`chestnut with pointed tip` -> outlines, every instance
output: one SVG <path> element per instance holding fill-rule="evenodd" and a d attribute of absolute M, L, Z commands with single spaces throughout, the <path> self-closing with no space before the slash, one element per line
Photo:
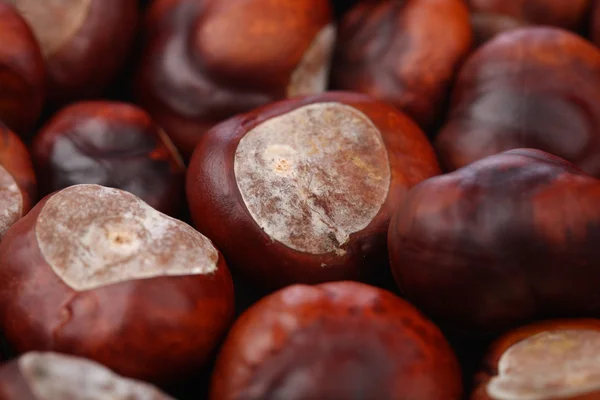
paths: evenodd
<path fill-rule="evenodd" d="M 122 375 L 161 384 L 180 380 L 194 373 L 205 364 L 230 324 L 234 311 L 233 283 L 223 257 L 210 241 L 186 224 L 158 212 L 130 193 L 121 190 L 94 185 L 75 185 L 46 197 L 27 215 L 10 228 L 0 245 L 0 327 L 9 345 L 18 353 L 36 350 L 62 352 L 95 360 Z"/>
<path fill-rule="evenodd" d="M 461 400 L 462 388 L 460 368 L 453 352 L 438 328 L 410 304 L 389 292 L 375 287 L 353 282 L 334 282 L 312 286 L 296 285 L 285 288 L 261 300 L 244 313 L 235 323 L 221 349 L 212 378 L 210 400 L 315 399 L 384 399 Z"/>

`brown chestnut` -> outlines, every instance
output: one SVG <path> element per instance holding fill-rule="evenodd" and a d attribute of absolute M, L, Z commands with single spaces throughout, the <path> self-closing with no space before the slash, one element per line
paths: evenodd
<path fill-rule="evenodd" d="M 321 92 L 326 88 L 331 55 L 335 39 L 335 31 L 330 3 L 323 0 L 296 0 L 292 1 L 248 0 L 242 2 L 235 0 L 205 1 L 190 0 L 157 0 L 151 6 L 146 19 L 146 36 L 142 61 L 136 75 L 135 91 L 138 100 L 166 130 L 184 156 L 189 157 L 201 135 L 213 125 L 234 115 L 276 100 L 298 95 L 307 95 Z"/>
<path fill-rule="evenodd" d="M 14 8 L 7 3 L 0 1 L 0 120 L 20 135 L 28 135 L 35 124 L 43 108 L 45 92 L 45 73 L 44 62 L 40 48 L 31 30 Z"/>
<path fill-rule="evenodd" d="M 439 329 L 410 304 L 385 290 L 354 282 L 334 282 L 314 286 L 294 285 L 281 290 L 263 299 L 248 310 L 236 321 L 220 352 L 212 378 L 210 400 L 317 399 L 382 399 L 461 400 L 462 385 L 460 368 L 454 354 Z"/>
<path fill-rule="evenodd" d="M 86 359 L 53 352 L 29 352 L 12 361 L 0 366 L 0 399 L 5 400 L 63 400 L 74 399 L 97 400 L 117 399 L 138 400 L 174 400 L 169 396 L 163 393 L 156 388 L 146 383 L 125 378 L 117 375 L 105 367 L 97 363 Z"/>
<path fill-rule="evenodd" d="M 439 168 L 432 148 L 422 131 L 407 117 L 391 106 L 360 94 L 332 92 L 315 96 L 278 102 L 235 117 L 217 126 L 202 136 L 190 163 L 186 186 L 188 201 L 195 226 L 212 240 L 224 254 L 230 265 L 263 288 L 270 289 L 293 283 L 315 283 L 333 280 L 365 280 L 384 269 L 386 264 L 386 233 L 393 208 L 416 183 L 439 173 Z"/>
<path fill-rule="evenodd" d="M 159 211 L 172 215 L 178 213 L 183 199 L 185 167 L 181 158 L 171 141 L 161 128 L 157 126 L 147 113 L 134 105 L 117 102 L 95 101 L 73 104 L 59 111 L 35 137 L 32 146 L 32 155 L 38 171 L 41 193 L 45 195 L 72 185 L 87 183 L 119 188 L 131 192 Z"/>
<path fill-rule="evenodd" d="M 600 320 L 581 319 L 579 320 L 560 320 L 540 322 L 520 328 L 506 334 L 493 344 L 486 358 L 483 372 L 479 374 L 477 387 L 472 396 L 472 400 L 551 400 L 555 399 L 574 400 L 596 400 L 600 398 L 600 365 L 598 361 L 600 354 Z"/>
<path fill-rule="evenodd" d="M 48 73 L 48 99 L 56 104 L 100 95 L 108 88 L 125 62 L 134 40 L 138 15 L 137 0 L 43 0 L 6 0 L 14 5 L 28 22 L 41 45 Z"/>
<path fill-rule="evenodd" d="M 395 278 L 402 292 L 426 313 L 459 329 L 480 332 L 495 331 L 518 325 L 539 317 L 594 316 L 600 312 L 600 297 L 596 294 L 600 283 L 600 249 L 597 244 L 600 239 L 600 182 L 566 161 L 538 150 L 518 149 L 483 159 L 447 175 L 432 178 L 414 187 L 391 221 L 389 235 L 390 261 Z"/>
<path fill-rule="evenodd" d="M 537 148 L 561 157 L 576 164 L 589 174 L 600 177 L 600 49 L 577 35 L 557 28 L 525 28 L 504 33 L 487 43 L 471 56 L 462 69 L 455 86 L 450 116 L 436 139 L 436 146 L 443 168 L 453 170 L 489 155 L 516 148 Z"/>
<path fill-rule="evenodd" d="M 593 0 L 592 5 L 591 20 L 590 33 L 590 37 L 593 42 L 598 46 L 600 46 L 600 0 Z"/>
<path fill-rule="evenodd" d="M 347 13 L 341 23 L 332 75 L 332 83 L 335 88 L 362 92 L 391 103 L 406 113 L 425 129 L 431 128 L 440 116 L 452 80 L 458 67 L 470 50 L 472 37 L 468 9 L 463 0 L 418 0 L 406 1 L 386 0 L 381 2 L 363 1 Z"/>
<path fill-rule="evenodd" d="M 26 216 L 10 228 L 0 245 L 0 326 L 9 344 L 18 353 L 37 350 L 62 352 L 92 359 L 125 376 L 166 384 L 192 374 L 205 363 L 231 322 L 234 310 L 233 284 L 224 259 L 210 241 L 186 224 L 158 212 L 130 193 L 97 185 L 75 185 L 46 197 Z"/>

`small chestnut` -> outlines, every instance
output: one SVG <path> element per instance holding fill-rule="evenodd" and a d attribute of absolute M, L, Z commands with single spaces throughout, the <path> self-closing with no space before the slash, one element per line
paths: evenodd
<path fill-rule="evenodd" d="M 338 41 L 333 65 L 332 84 L 337 89 L 358 91 L 391 103 L 406 113 L 425 129 L 431 128 L 440 116 L 453 78 L 460 64 L 470 51 L 472 36 L 468 9 L 463 0 L 417 0 L 407 1 L 386 0 L 378 2 L 362 1 L 345 15 L 340 25 Z"/>
<path fill-rule="evenodd" d="M 516 149 L 480 160 L 449 174 L 429 179 L 414 187 L 408 194 L 392 220 L 388 237 L 392 271 L 403 294 L 427 314 L 457 329 L 481 333 L 500 331 L 541 317 L 594 316 L 600 314 L 600 269 L 596 267 L 600 261 L 600 182 L 566 161 L 538 150 Z"/>
<path fill-rule="evenodd" d="M 212 379 L 209 400 L 318 399 L 382 399 L 461 400 L 462 386 L 460 369 L 454 353 L 438 328 L 410 304 L 387 291 L 356 282 L 333 282 L 315 286 L 295 285 L 283 289 L 261 300 L 244 313 L 234 324 L 218 356 Z"/>
<path fill-rule="evenodd" d="M 185 167 L 181 158 L 171 141 L 162 129 L 156 125 L 148 114 L 138 107 L 125 103 L 101 101 L 91 101 L 73 104 L 59 111 L 43 128 L 35 137 L 32 146 L 33 161 L 37 168 L 41 193 L 45 195 L 72 185 L 88 183 L 118 188 L 131 192 L 159 211 L 172 215 L 178 212 L 183 199 L 185 172 Z"/>
<path fill-rule="evenodd" d="M 500 34 L 480 48 L 470 57 L 463 67 L 456 82 L 449 117 L 436 139 L 435 145 L 443 167 L 447 170 L 454 170 L 481 158 L 515 148 L 537 148 L 558 156 L 576 164 L 589 174 L 600 177 L 600 49 L 579 36 L 561 29 L 540 27 L 518 29 Z"/>
<path fill-rule="evenodd" d="M 57 351 L 92 359 L 123 375 L 162 384 L 178 381 L 193 373 L 206 363 L 231 321 L 234 310 L 233 284 L 224 259 L 210 241 L 186 224 L 158 212 L 130 193 L 97 185 L 76 185 L 47 196 L 32 211 L 10 228 L 0 244 L 0 326 L 9 345 L 18 353 L 30 351 Z"/>
<path fill-rule="evenodd" d="M 175 400 L 161 392 L 150 384 L 121 377 L 100 364 L 86 359 L 53 352 L 29 352 L 12 361 L 0 366 L 0 399 L 5 400 L 68 400 L 73 399 L 98 400 L 117 399 L 138 400 Z"/>
<path fill-rule="evenodd" d="M 263 288 L 272 289 L 294 283 L 315 283 L 333 280 L 363 280 L 374 276 L 387 265 L 386 250 L 387 227 L 394 207 L 413 185 L 440 172 L 432 147 L 421 130 L 407 117 L 391 106 L 360 94 L 331 92 L 324 94 L 278 102 L 235 117 L 215 127 L 201 137 L 188 169 L 186 188 L 189 206 L 195 226 L 221 249 L 229 263 L 249 279 Z"/>
<path fill-rule="evenodd" d="M 572 319 L 540 322 L 519 328 L 504 335 L 493 344 L 485 360 L 485 364 L 477 379 L 478 383 L 471 400 L 550 400 L 554 399 L 575 400 L 595 400 L 600 398 L 600 365 L 598 361 L 600 354 L 600 320 L 586 319 Z"/>
<path fill-rule="evenodd" d="M 123 66 L 134 40 L 138 15 L 138 7 L 137 0 L 43 0 L 4 0 L 13 4 L 30 25 L 41 46 L 48 73 L 48 99 L 56 104 L 100 95 L 106 90 Z"/>
<path fill-rule="evenodd" d="M 135 91 L 137 99 L 165 129 L 186 158 L 190 156 L 200 136 L 213 125 L 234 115 L 274 101 L 288 97 L 318 93 L 326 89 L 331 55 L 335 39 L 335 29 L 332 10 L 328 0 L 296 0 L 292 1 L 250 0 L 243 1 L 231 0 L 208 1 L 188 0 L 156 0 L 150 7 L 146 20 L 143 56 L 136 75 Z"/>
<path fill-rule="evenodd" d="M 42 111 L 45 97 L 45 70 L 43 57 L 39 46 L 32 32 L 25 21 L 12 6 L 0 0 L 0 120 L 19 135 L 28 135 L 35 124 Z"/>

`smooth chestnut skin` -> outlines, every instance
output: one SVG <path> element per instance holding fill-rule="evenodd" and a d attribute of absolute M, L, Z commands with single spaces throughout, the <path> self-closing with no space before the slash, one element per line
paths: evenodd
<path fill-rule="evenodd" d="M 407 117 L 388 104 L 376 101 L 365 95 L 352 93 L 330 92 L 325 94 L 278 102 L 235 117 L 213 128 L 201 138 L 188 168 L 186 187 L 188 202 L 195 226 L 215 243 L 225 256 L 230 265 L 259 287 L 270 290 L 294 283 L 317 283 L 335 280 L 369 280 L 387 266 L 386 236 L 390 218 L 396 206 L 404 197 L 408 189 L 419 182 L 440 173 L 435 155 L 423 132 Z M 263 123 L 310 105 L 317 105 L 323 103 L 336 103 L 362 112 L 379 131 L 388 157 L 391 178 L 387 195 L 374 217 L 366 227 L 352 234 L 344 245 L 338 245 L 338 250 L 319 254 L 295 249 L 271 238 L 259 225 L 250 213 L 242 197 L 235 172 L 235 155 L 240 142 L 245 135 Z M 323 203 L 323 213 L 330 215 L 344 205 L 344 194 L 340 200 L 328 197 L 326 188 L 307 195 L 306 201 L 312 200 L 317 207 Z M 273 216 L 290 214 L 306 221 L 313 217 L 299 205 L 293 209 L 273 211 Z M 328 166 L 325 170 L 317 165 L 314 169 L 316 175 L 329 175 Z M 332 186 L 346 185 L 351 191 L 353 183 L 341 183 L 334 179 L 329 182 Z M 278 195 L 261 200 L 266 204 L 276 204 Z M 314 133 L 311 138 L 318 144 L 321 136 Z M 302 237 L 310 235 L 303 232 L 295 232 Z M 374 180 L 367 176 L 356 179 Z M 332 153 L 344 152 L 343 148 Z"/>
<path fill-rule="evenodd" d="M 234 313 L 233 283 L 225 261 L 219 252 L 216 272 L 210 274 L 169 276 L 132 280 L 79 291 L 67 285 L 52 269 L 42 254 L 36 234 L 38 218 L 44 206 L 58 192 L 43 199 L 23 218 L 10 228 L 0 245 L 0 325 L 8 344 L 18 354 L 30 351 L 52 351 L 75 355 L 97 361 L 121 375 L 162 385 L 177 382 L 192 375 L 207 362 L 231 323 Z"/>
<path fill-rule="evenodd" d="M 385 290 L 354 282 L 335 282 L 312 286 L 296 285 L 285 288 L 263 299 L 248 310 L 235 322 L 220 352 L 212 378 L 210 400 L 257 399 L 263 400 L 278 399 L 298 400 L 303 399 L 392 399 L 447 400 L 460 399 L 462 390 L 461 373 L 455 356 L 439 329 L 410 304 Z"/>
<path fill-rule="evenodd" d="M 600 44 L 600 0 L 593 0 L 592 5 L 591 19 L 590 34 L 590 38 L 598 47 Z"/>
<path fill-rule="evenodd" d="M 54 105 L 99 96 L 105 92 L 124 66 L 134 41 L 139 13 L 137 0 L 52 0 L 40 2 L 33 0 L 7 0 L 18 9 L 30 25 L 42 48 L 48 74 L 48 98 Z"/>
<path fill-rule="evenodd" d="M 145 23 L 144 49 L 136 78 L 134 91 L 138 102 L 165 128 L 184 157 L 189 158 L 198 140 L 210 127 L 234 115 L 286 97 L 293 73 L 319 33 L 334 21 L 330 1 L 314 0 L 283 1 L 261 0 L 249 0 L 241 2 L 234 0 L 156 0 L 150 6 Z M 326 55 L 322 53 L 320 57 L 312 61 L 310 69 L 316 71 Z M 314 95 L 314 90 L 298 90 L 296 94 Z"/>
<path fill-rule="evenodd" d="M 468 9 L 463 0 L 418 0 L 404 1 L 387 0 L 379 2 L 365 1 L 358 4 L 345 15 L 340 25 L 338 43 L 333 66 L 332 83 L 334 88 L 362 92 L 391 103 L 409 115 L 424 129 L 430 129 L 439 118 L 452 81 L 460 64 L 468 54 L 471 48 L 472 36 Z"/>
<path fill-rule="evenodd" d="M 32 32 L 26 23 L 12 6 L 0 0 L 0 36 L 2 40 L 0 44 L 0 120 L 10 128 L 20 135 L 27 135 L 33 127 L 41 113 L 45 97 L 45 69 L 41 50 Z"/>
<path fill-rule="evenodd" d="M 536 148 L 561 157 L 577 165 L 591 175 L 600 176 L 600 49 L 577 35 L 555 28 L 524 28 L 501 34 L 483 46 L 471 56 L 462 69 L 456 82 L 450 115 L 435 141 L 435 146 L 443 167 L 449 171 L 459 168 L 484 157 L 515 148 Z"/>
<path fill-rule="evenodd" d="M 482 367 L 482 371 L 476 376 L 476 387 L 471 398 L 473 400 L 500 400 L 488 393 L 487 388 L 490 380 L 499 374 L 499 363 L 502 357 L 511 347 L 536 335 L 565 331 L 593 331 L 600 332 L 600 320 L 594 319 L 566 319 L 562 320 L 553 320 L 538 322 L 518 328 L 507 333 L 496 340 L 491 346 L 486 356 Z M 600 399 L 600 388 L 590 392 L 577 395 L 563 396 L 539 397 L 540 400 L 564 399 L 573 400 L 595 400 Z M 547 351 L 551 354 L 557 350 L 567 349 L 574 344 L 567 340 L 554 344 L 558 349 L 551 347 L 552 343 L 547 347 Z M 565 360 L 562 356 L 560 360 L 556 357 L 547 361 L 568 363 L 571 360 Z M 597 352 L 597 348 L 591 350 Z"/>
<path fill-rule="evenodd" d="M 126 190 L 138 196 L 152 207 L 172 216 L 180 211 L 184 194 L 185 167 L 179 154 L 168 137 L 146 112 L 134 105 L 119 102 L 93 101 L 76 103 L 60 110 L 41 130 L 35 137 L 32 146 L 32 154 L 40 180 L 40 192 L 45 195 L 72 185 L 90 183 Z"/>
<path fill-rule="evenodd" d="M 413 188 L 392 219 L 388 239 L 392 271 L 401 290 L 407 298 L 431 316 L 461 330 L 483 333 L 499 331 L 540 317 L 593 316 L 600 312 L 600 300 L 597 295 L 597 288 L 600 283 L 600 271 L 595 267 L 600 259 L 600 253 L 597 244 L 600 239 L 600 182 L 566 161 L 538 150 L 530 149 L 517 149 L 483 159 L 449 174 L 430 179 Z"/>

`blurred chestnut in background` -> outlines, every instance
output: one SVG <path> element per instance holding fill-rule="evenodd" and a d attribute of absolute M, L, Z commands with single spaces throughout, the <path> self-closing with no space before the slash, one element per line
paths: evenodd
<path fill-rule="evenodd" d="M 186 186 L 188 201 L 195 226 L 212 240 L 224 254 L 230 265 L 243 272 L 245 278 L 268 290 L 293 283 L 315 283 L 332 280 L 349 280 L 369 279 L 384 270 L 386 265 L 386 237 L 389 220 L 394 208 L 411 186 L 440 172 L 433 150 L 422 131 L 407 117 L 389 105 L 360 94 L 332 92 L 315 96 L 294 99 L 272 104 L 235 117 L 217 126 L 202 136 L 190 163 Z"/>
<path fill-rule="evenodd" d="M 205 364 L 233 319 L 234 298 L 232 281 L 224 259 L 210 241 L 186 224 L 158 212 L 130 193 L 96 185 L 75 185 L 47 197 L 8 231 L 0 245 L 0 326 L 9 345 L 18 353 L 36 350 L 62 352 L 92 359 L 123 375 L 162 384 L 181 380 L 194 373 Z"/>
<path fill-rule="evenodd" d="M 103 94 L 123 67 L 134 40 L 138 16 L 138 0 L 43 0 L 4 0 L 14 5 L 28 22 L 41 46 L 48 73 L 48 99 L 54 103 L 61 103 L 96 96 Z"/>
<path fill-rule="evenodd" d="M 478 377 L 478 385 L 471 400 L 498 400 L 517 399 L 548 400 L 553 399 L 592 400 L 600 398 L 600 365 L 598 361 L 600 354 L 600 320 L 582 319 L 580 320 L 561 320 L 541 322 L 517 329 L 505 335 L 493 344 L 485 361 L 482 372 Z"/>
<path fill-rule="evenodd" d="M 185 169 L 182 159 L 165 132 L 157 126 L 147 113 L 136 106 L 124 103 L 95 101 L 78 103 L 67 107 L 58 112 L 35 137 L 32 146 L 32 154 L 37 168 L 41 191 L 44 195 L 75 184 L 90 183 L 122 189 L 131 192 L 159 211 L 172 215 L 178 213 L 183 202 Z"/>
<path fill-rule="evenodd" d="M 13 7 L 0 0 L 0 120 L 20 135 L 28 135 L 39 117 L 43 107 L 45 91 L 45 75 L 44 62 L 40 48 L 33 34 L 27 24 L 20 16 Z"/>
<path fill-rule="evenodd" d="M 332 83 L 335 88 L 363 92 L 391 103 L 406 113 L 425 129 L 431 128 L 440 116 L 452 80 L 458 67 L 470 50 L 472 37 L 468 10 L 463 0 L 419 0 L 405 1 L 387 0 L 378 2 L 370 1 L 361 2 L 346 14 L 341 22 L 337 48 L 332 71 Z"/>
<path fill-rule="evenodd" d="M 431 316 L 459 329 L 480 332 L 494 332 L 541 317 L 592 316 L 599 314 L 600 260 L 600 181 L 589 176 L 568 162 L 538 150 L 519 149 L 486 158 L 449 174 L 429 179 L 413 188 L 391 221 L 389 235 L 390 260 L 396 281 L 406 297 Z"/>
<path fill-rule="evenodd" d="M 557 28 L 525 28 L 501 34 L 474 53 L 462 68 L 455 86 L 450 116 L 436 139 L 436 146 L 443 168 L 453 170 L 487 156 L 511 149 L 526 147 L 540 149 L 571 161 L 590 174 L 600 177 L 600 49 L 577 35 Z"/>
<path fill-rule="evenodd" d="M 600 46 L 600 0 L 593 0 L 592 3 L 591 21 L 590 32 L 590 37 L 593 42 L 598 46 Z"/>
<path fill-rule="evenodd" d="M 135 90 L 137 99 L 166 130 L 185 157 L 189 157 L 202 134 L 213 125 L 231 116 L 270 102 L 292 96 L 318 93 L 326 89 L 331 55 L 335 39 L 335 29 L 330 2 L 322 0 L 297 0 L 291 1 L 249 0 L 241 2 L 236 0 L 204 1 L 199 0 L 157 0 L 151 5 L 146 19 L 144 52 L 136 78 Z"/>
<path fill-rule="evenodd" d="M 156 388 L 146 383 L 121 377 L 99 364 L 86 359 L 52 352 L 30 352 L 0 367 L 0 399 L 5 400 L 65 400 L 69 399 L 104 400 L 110 399 L 147 400 L 174 400 L 169 396 L 162 393 Z"/>
<path fill-rule="evenodd" d="M 411 305 L 387 291 L 359 283 L 347 282 L 336 282 L 312 286 L 293 285 L 266 297 L 244 313 L 233 326 L 218 357 L 212 380 L 210 400 L 309 399 L 382 399 L 457 400 L 461 398 L 461 373 L 455 356 L 439 329 Z"/>

